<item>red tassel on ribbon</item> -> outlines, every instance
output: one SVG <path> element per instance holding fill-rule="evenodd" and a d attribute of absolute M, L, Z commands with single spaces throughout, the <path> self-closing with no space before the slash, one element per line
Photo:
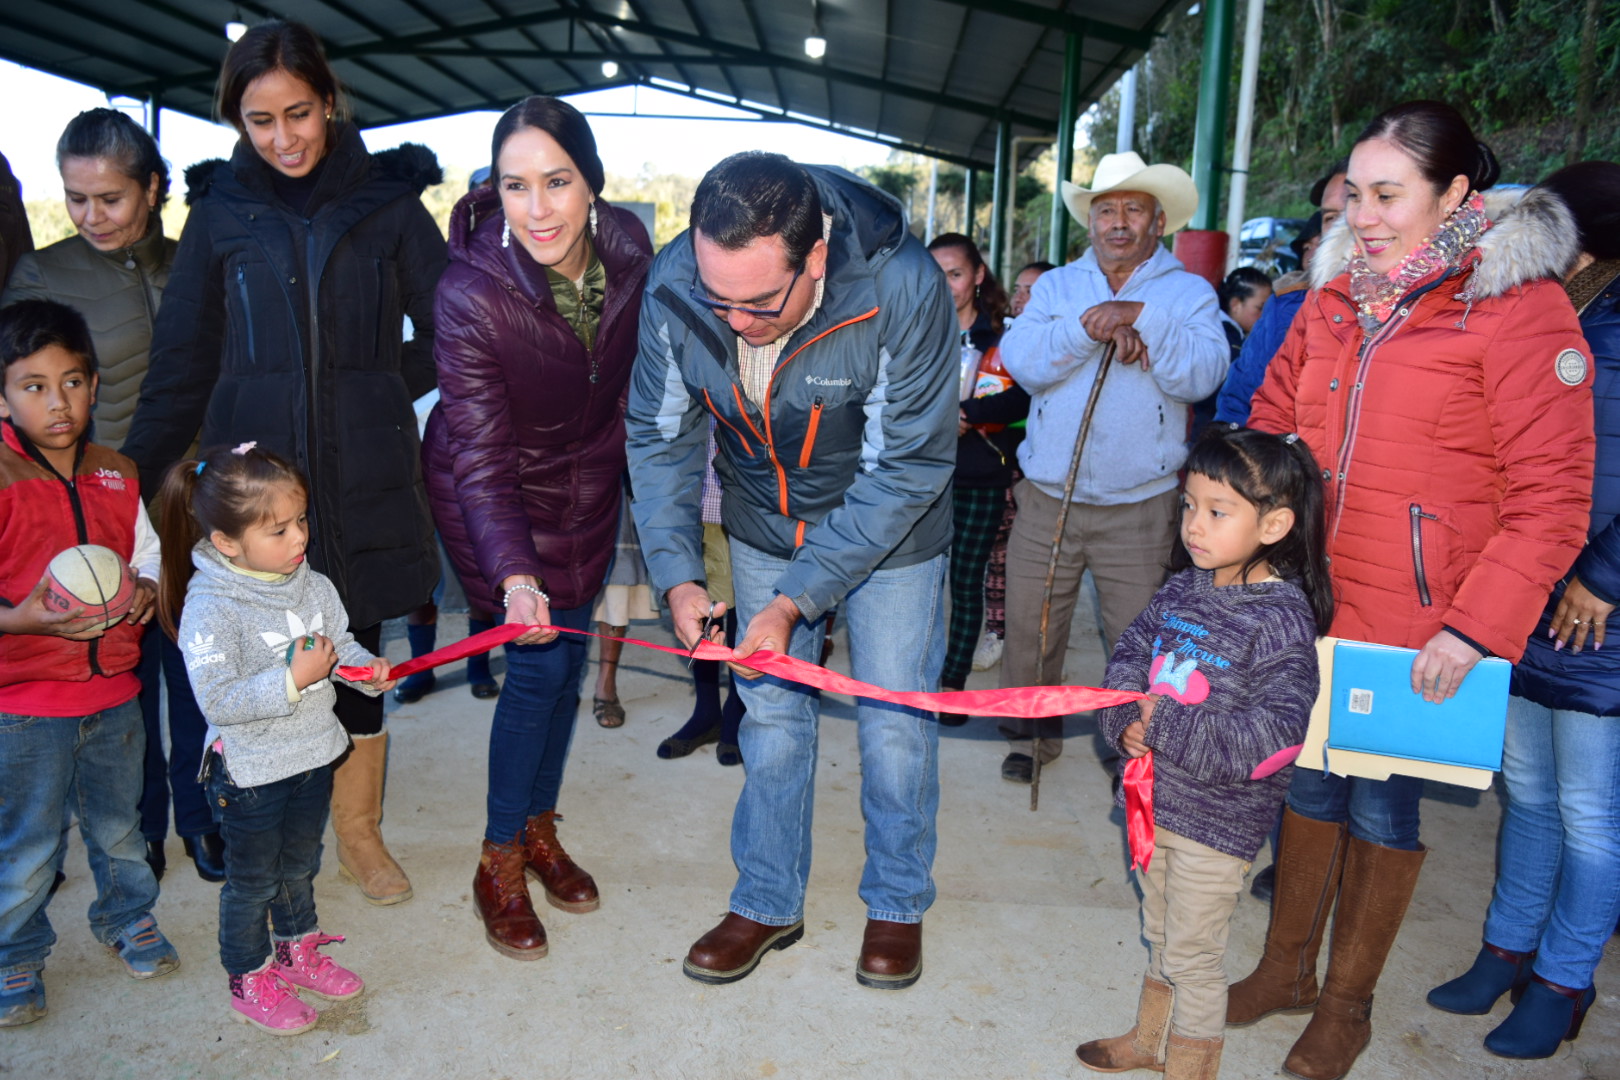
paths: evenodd
<path fill-rule="evenodd" d="M 890 691 L 792 657 L 764 649 L 742 658 L 729 648 L 706 641 L 700 644 L 696 654 L 699 659 L 744 662 L 749 667 L 791 681 L 831 692 L 889 702 L 928 711 L 978 715 L 1036 718 L 1066 715 L 1127 703 L 1146 697 L 1142 693 L 1086 687 L 1050 686 L 950 692 Z M 390 678 L 400 678 L 493 649 L 535 628 L 514 623 L 501 625 L 457 643 L 398 664 L 390 670 Z M 589 637 L 602 637 L 686 658 L 690 651 L 629 638 L 620 638 L 561 627 L 539 627 Z M 359 683 L 372 677 L 370 667 L 339 666 L 336 673 L 345 680 Z"/>
<path fill-rule="evenodd" d="M 1122 780 L 1125 796 L 1126 823 L 1132 869 L 1147 870 L 1155 847 L 1153 809 L 1153 790 L 1154 778 L 1153 751 L 1149 751 L 1141 757 L 1129 759 L 1124 767 Z"/>

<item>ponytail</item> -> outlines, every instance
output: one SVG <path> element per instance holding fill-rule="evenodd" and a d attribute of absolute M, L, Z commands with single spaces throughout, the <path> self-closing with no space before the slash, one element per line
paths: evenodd
<path fill-rule="evenodd" d="M 204 467 L 202 461 L 186 460 L 177 463 L 169 469 L 152 504 L 161 546 L 161 570 L 158 597 L 158 617 L 161 628 L 173 640 L 177 640 L 179 623 L 188 584 L 194 572 L 191 553 L 197 542 L 202 539 L 202 532 L 190 509 L 199 471 Z"/>
<path fill-rule="evenodd" d="M 1295 523 L 1290 535 L 1297 535 L 1298 542 L 1288 560 L 1290 570 L 1312 605 L 1319 634 L 1328 635 L 1333 619 L 1335 605 L 1326 549 L 1326 515 L 1324 486 L 1318 464 L 1305 441 L 1296 434 L 1281 437 L 1297 472 L 1300 497 L 1294 505 Z"/>
<path fill-rule="evenodd" d="M 250 441 L 236 447 L 216 446 L 204 450 L 197 459 L 178 462 L 168 470 L 154 502 L 162 551 L 162 562 L 158 609 L 159 623 L 171 639 L 176 639 L 186 591 L 194 571 L 191 551 L 201 540 L 217 531 L 232 539 L 241 537 L 251 525 L 265 520 L 278 493 L 292 488 L 307 498 L 307 483 L 294 465 Z"/>

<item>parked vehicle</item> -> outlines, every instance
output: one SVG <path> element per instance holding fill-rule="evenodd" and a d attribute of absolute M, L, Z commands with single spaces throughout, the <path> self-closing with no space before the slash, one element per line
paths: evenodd
<path fill-rule="evenodd" d="M 1301 267 L 1299 259 L 1288 245 L 1305 225 L 1305 219 L 1294 218 L 1260 217 L 1244 221 L 1239 234 L 1237 266 L 1254 266 L 1274 278 Z"/>

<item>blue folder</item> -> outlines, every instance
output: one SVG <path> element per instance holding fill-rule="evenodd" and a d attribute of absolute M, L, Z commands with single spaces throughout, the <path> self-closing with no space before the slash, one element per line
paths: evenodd
<path fill-rule="evenodd" d="M 1342 640 L 1335 645 L 1327 751 L 1346 750 L 1494 771 L 1501 768 L 1511 664 L 1500 658 L 1484 658 L 1468 673 L 1456 695 L 1442 703 L 1430 703 L 1411 690 L 1411 669 L 1417 650 Z"/>

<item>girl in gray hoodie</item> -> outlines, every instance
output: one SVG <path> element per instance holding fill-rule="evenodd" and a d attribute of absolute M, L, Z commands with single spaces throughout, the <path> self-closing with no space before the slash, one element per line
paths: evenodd
<path fill-rule="evenodd" d="M 249 442 L 232 449 L 220 447 L 170 469 L 156 504 L 164 550 L 159 602 L 161 624 L 186 653 L 189 678 L 209 725 L 202 777 L 226 846 L 226 881 L 220 896 L 219 954 L 228 974 L 234 1015 L 273 1034 L 292 1035 L 312 1028 L 318 1018 L 299 992 L 330 999 L 350 998 L 364 988 L 361 979 L 320 953 L 320 947 L 344 939 L 319 932 L 312 893 L 331 790 L 331 764 L 348 750 L 349 739 L 336 717 L 331 677 L 337 663 L 372 669 L 360 689 L 374 696 L 392 687 L 388 663 L 356 644 L 333 583 L 304 563 L 309 533 L 307 483 L 293 466 Z"/>

